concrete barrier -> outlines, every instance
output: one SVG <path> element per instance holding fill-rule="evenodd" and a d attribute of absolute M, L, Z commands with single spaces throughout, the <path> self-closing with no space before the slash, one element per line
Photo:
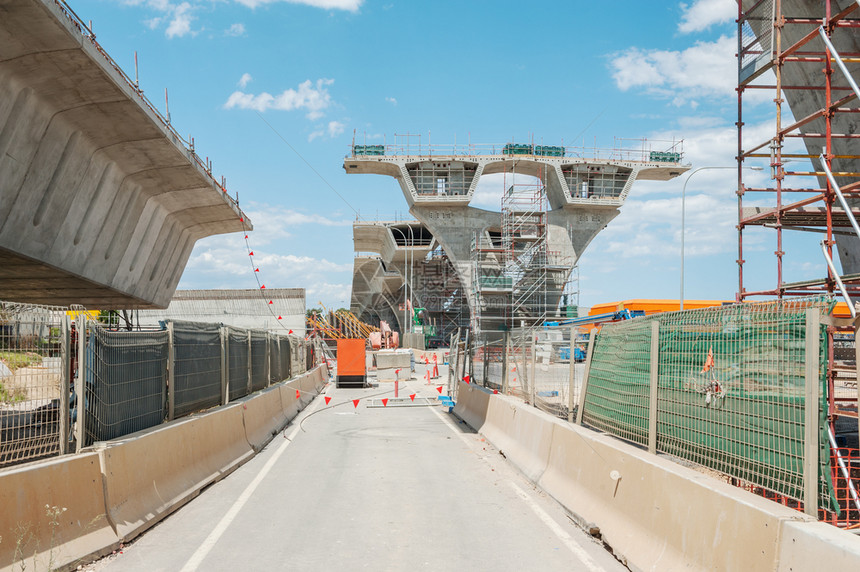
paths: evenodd
<path fill-rule="evenodd" d="M 48 570 L 75 562 L 85 556 L 103 554 L 119 541 L 106 516 L 98 454 L 89 453 L 32 463 L 0 471 L 0 571 L 23 570 L 22 563 L 29 569 Z M 58 509 L 55 517 L 48 514 L 54 506 Z"/>
<path fill-rule="evenodd" d="M 301 382 L 297 379 L 281 385 L 279 388 L 281 395 L 281 401 L 284 414 L 288 422 L 295 418 L 302 407 L 300 400 L 296 395 L 296 391 L 301 389 Z"/>
<path fill-rule="evenodd" d="M 457 401 L 453 411 L 454 414 L 477 431 L 480 431 L 486 419 L 490 399 L 492 393 L 476 385 L 460 382 L 457 397 Z"/>
<path fill-rule="evenodd" d="M 280 387 L 274 386 L 236 402 L 242 404 L 246 439 L 257 453 L 268 444 L 277 433 L 285 427 L 288 421 L 282 405 Z"/>
<path fill-rule="evenodd" d="M 246 438 L 243 403 L 235 403 L 204 414 L 170 423 L 118 440 L 97 444 L 104 481 L 105 502 L 108 508 L 108 515 L 121 540 L 129 540 L 198 494 L 200 489 L 230 473 L 253 456 L 254 451 Z"/>
<path fill-rule="evenodd" d="M 844 569 L 860 569 L 860 538 L 817 521 L 808 516 L 661 457 L 655 456 L 610 436 L 572 425 L 507 396 L 489 394 L 481 388 L 462 383 L 455 414 L 481 433 L 535 483 L 561 503 L 584 528 L 598 534 L 631 569 L 684 570 L 798 570 L 815 569 L 832 562 Z"/>
<path fill-rule="evenodd" d="M 586 528 L 598 527 L 603 540 L 634 569 L 772 570 L 777 560 L 780 527 L 783 522 L 809 520 L 804 514 L 744 491 L 712 477 L 643 451 L 614 438 L 572 425 L 555 424 L 548 467 L 537 484 L 572 512 Z"/>
<path fill-rule="evenodd" d="M 779 558 L 777 570 L 786 572 L 793 571 L 822 569 L 837 570 L 860 570 L 860 538 L 827 524 L 818 522 L 786 522 L 783 527 L 780 537 Z"/>
<path fill-rule="evenodd" d="M 488 404 L 486 418 L 481 431 L 504 455 L 511 462 L 531 480 L 536 482 L 542 475 L 548 464 L 554 427 L 559 421 L 546 418 L 545 414 L 535 408 L 523 407 L 522 402 L 512 397 L 500 395 L 493 395 Z"/>

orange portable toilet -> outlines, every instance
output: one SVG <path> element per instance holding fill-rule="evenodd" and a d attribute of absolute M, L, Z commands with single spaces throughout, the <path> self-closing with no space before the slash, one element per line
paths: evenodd
<path fill-rule="evenodd" d="M 337 339 L 337 387 L 358 387 L 362 388 L 366 386 L 366 339 Z"/>

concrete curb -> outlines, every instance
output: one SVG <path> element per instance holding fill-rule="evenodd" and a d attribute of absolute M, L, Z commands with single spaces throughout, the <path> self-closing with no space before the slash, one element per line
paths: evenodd
<path fill-rule="evenodd" d="M 816 569 L 824 563 L 839 563 L 842 569 L 860 569 L 860 538 L 815 520 L 799 512 L 777 504 L 603 434 L 566 423 L 510 397 L 495 395 L 461 382 L 459 402 L 453 412 L 481 433 L 532 481 L 561 503 L 585 529 L 600 535 L 622 561 L 635 570 L 657 569 L 714 570 L 783 570 Z"/>

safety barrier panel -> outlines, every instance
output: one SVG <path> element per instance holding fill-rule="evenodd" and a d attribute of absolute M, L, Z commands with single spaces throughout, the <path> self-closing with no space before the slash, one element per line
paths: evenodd
<path fill-rule="evenodd" d="M 245 423 L 245 432 L 248 442 L 255 451 L 259 451 L 269 443 L 274 436 L 285 427 L 288 421 L 284 413 L 284 409 L 282 405 L 280 388 L 274 387 L 249 397 L 242 401 L 243 412 Z"/>
<path fill-rule="evenodd" d="M 559 421 L 550 415 L 500 395 L 495 395 L 461 382 L 460 397 L 454 413 L 484 434 L 509 460 L 540 487 L 567 508 L 585 529 L 599 535 L 633 569 L 711 569 L 734 570 L 814 569 L 824 562 L 841 564 L 844 569 L 860 569 L 860 538 L 816 521 L 809 516 L 744 491 L 719 480 L 598 432 Z M 545 445 L 550 434 L 550 447 Z"/>
<path fill-rule="evenodd" d="M 476 430 L 480 431 L 486 420 L 491 392 L 473 384 L 461 383 L 459 389 L 457 400 L 453 413 Z"/>
<path fill-rule="evenodd" d="M 0 473 L 0 540 L 0 571 L 19 570 L 23 561 L 28 569 L 51 569 L 65 563 L 73 563 L 84 555 L 105 553 L 118 539 L 105 514 L 105 502 L 98 456 L 95 452 L 53 459 L 7 470 Z"/>
<path fill-rule="evenodd" d="M 547 468 L 554 427 L 561 422 L 549 418 L 537 409 L 521 406 L 522 402 L 512 397 L 496 395 L 489 400 L 485 422 L 480 431 L 515 465 L 532 481 L 537 481 Z"/>
<path fill-rule="evenodd" d="M 115 441 L 98 444 L 102 471 L 105 477 L 105 491 L 109 517 L 122 540 L 129 540 L 198 494 L 200 489 L 229 473 L 253 456 L 254 451 L 246 439 L 243 424 L 244 404 L 234 404 L 197 417 L 187 418 Z"/>

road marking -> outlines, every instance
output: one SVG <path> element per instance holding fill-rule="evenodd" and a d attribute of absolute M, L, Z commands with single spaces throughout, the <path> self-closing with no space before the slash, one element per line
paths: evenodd
<path fill-rule="evenodd" d="M 509 484 L 517 495 L 521 499 L 531 508 L 540 519 L 590 571 L 595 572 L 605 571 L 588 554 L 584 548 L 560 525 L 545 511 L 524 491 L 511 480 Z M 435 408 L 430 409 L 467 445 L 471 448 L 473 444 L 449 419 Z"/>
<path fill-rule="evenodd" d="M 281 445 L 274 453 L 254 479 L 245 489 L 220 521 L 182 568 L 180 572 L 193 572 L 197 570 L 202 562 L 210 552 L 266 476 L 286 449 L 292 442 L 301 429 L 300 424 L 296 423 L 294 429 Z M 322 400 L 317 397 L 309 408 L 305 409 L 305 415 L 312 413 Z"/>
<path fill-rule="evenodd" d="M 605 570 L 595 563 L 582 546 L 577 543 L 550 515 L 539 506 L 535 500 L 512 481 L 508 483 L 514 491 L 525 503 L 529 505 L 542 522 L 548 526 L 553 532 L 589 570 L 596 572 Z"/>
<path fill-rule="evenodd" d="M 467 445 L 471 447 L 472 443 L 465 436 L 453 423 L 449 418 L 449 417 L 440 413 L 436 407 L 430 407 L 430 410 L 438 417 Z"/>

